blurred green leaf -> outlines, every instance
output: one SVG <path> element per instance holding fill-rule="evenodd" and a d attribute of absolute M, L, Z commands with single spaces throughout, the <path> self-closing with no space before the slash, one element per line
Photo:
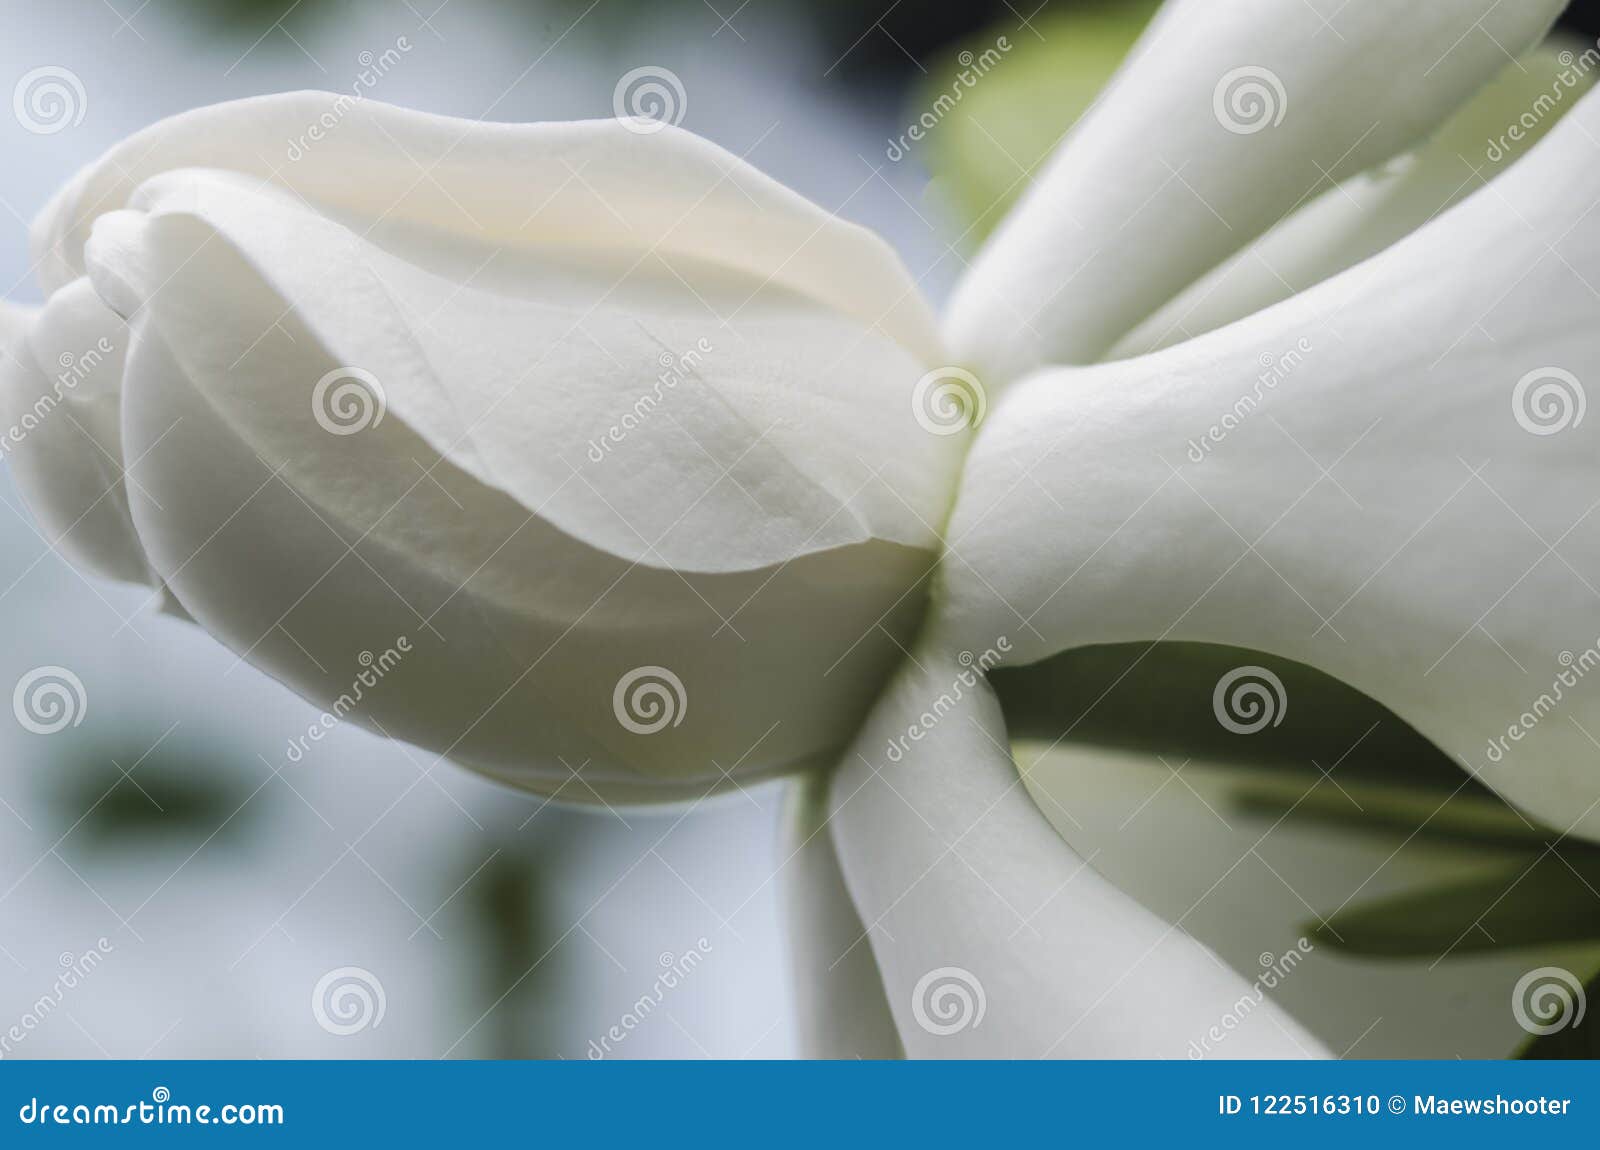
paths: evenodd
<path fill-rule="evenodd" d="M 1386 957 L 1440 957 L 1535 946 L 1600 940 L 1600 856 L 1588 851 L 1562 853 L 1553 848 L 1480 875 L 1368 903 L 1335 913 L 1325 923 L 1306 927 L 1316 943 L 1356 954 Z"/>
<path fill-rule="evenodd" d="M 1534 822 L 1498 799 L 1450 787 L 1408 787 L 1351 780 L 1320 786 L 1308 792 L 1304 779 L 1268 777 L 1260 772 L 1234 789 L 1231 799 L 1241 811 L 1272 817 L 1286 816 L 1301 821 L 1314 821 L 1352 830 L 1453 841 L 1483 848 L 1537 849 L 1559 837 L 1557 833 Z M 1589 849 L 1584 844 L 1574 843 L 1568 849 Z"/>
<path fill-rule="evenodd" d="M 53 781 L 45 789 L 46 804 L 64 830 L 70 826 L 74 841 L 94 849 L 119 849 L 141 841 L 176 850 L 190 850 L 193 840 L 214 834 L 226 824 L 226 832 L 215 845 L 223 850 L 255 831 L 263 807 L 246 801 L 255 787 L 244 774 L 228 765 L 232 752 L 171 741 L 154 748 L 136 743 L 77 746 L 52 764 Z"/>
<path fill-rule="evenodd" d="M 507 1009 L 496 1010 L 490 1039 L 493 1058 L 554 1057 L 554 1052 L 545 1048 L 556 1028 L 530 1025 L 522 1006 L 545 998 L 551 993 L 550 972 L 538 970 L 556 932 L 546 920 L 548 892 L 530 852 L 497 852 L 474 878 L 470 903 L 478 928 L 483 932 L 487 968 L 484 993 L 491 996 L 504 986 Z"/>
<path fill-rule="evenodd" d="M 467 912 L 467 927 L 475 933 L 476 969 L 457 989 L 469 1014 L 487 1010 L 479 1040 L 485 1044 L 484 1056 L 503 1059 L 546 1059 L 563 1057 L 562 1040 L 574 1006 L 562 987 L 569 987 L 574 972 L 559 951 L 568 925 L 558 917 L 564 864 L 579 856 L 590 829 L 588 814 L 554 807 L 546 811 L 541 804 L 535 826 L 524 823 L 490 832 L 495 849 L 488 859 L 474 864 L 470 855 L 461 862 L 460 901 Z"/>
<path fill-rule="evenodd" d="M 962 91 L 960 101 L 932 127 L 923 143 L 912 145 L 941 188 L 959 227 L 972 229 L 964 237 L 974 248 L 1026 188 L 1033 172 L 1105 86 L 1159 5 L 1153 0 L 1098 0 L 1032 19 L 1037 34 L 1003 23 L 965 43 L 963 50 L 980 55 L 1004 35 L 1011 46 L 994 66 Z M 907 113 L 912 122 L 953 91 L 954 78 L 962 69 L 959 52 L 931 62 L 922 85 L 913 94 Z"/>
<path fill-rule="evenodd" d="M 1325 771 L 1342 785 L 1358 780 L 1455 790 L 1501 802 L 1456 763 L 1387 708 L 1346 684 L 1309 666 L 1255 651 L 1211 644 L 1177 642 L 1103 645 L 1078 648 L 1028 666 L 998 668 L 991 673 L 1012 737 L 1119 747 L 1181 760 L 1191 757 L 1268 773 L 1304 790 Z M 1213 691 L 1221 677 L 1250 664 L 1270 670 L 1283 684 L 1286 702 L 1280 721 L 1252 734 L 1239 734 L 1221 725 L 1213 708 Z"/>

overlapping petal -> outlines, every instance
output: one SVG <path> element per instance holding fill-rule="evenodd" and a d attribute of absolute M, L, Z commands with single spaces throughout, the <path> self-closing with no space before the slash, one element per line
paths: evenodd
<path fill-rule="evenodd" d="M 229 646 L 329 710 L 532 789 L 579 801 L 671 799 L 835 761 L 916 632 L 935 552 L 946 546 L 931 636 L 878 702 L 839 771 L 795 785 L 785 879 L 805 1048 L 823 1056 L 1179 1056 L 1233 1013 L 1228 1056 L 1315 1056 L 1317 1041 L 1269 1002 L 1236 1017 L 1248 986 L 1215 955 L 1105 881 L 1053 831 L 1018 777 L 982 660 L 953 654 L 999 648 L 1023 663 L 1080 645 L 1180 637 L 1268 650 L 1323 668 L 1370 693 L 1544 819 L 1600 837 L 1600 673 L 1600 541 L 1586 381 L 1598 372 L 1600 105 L 1590 100 L 1528 161 L 1417 235 L 1323 286 L 1210 336 L 1123 364 L 1037 373 L 996 402 L 943 535 L 966 438 L 918 423 L 913 386 L 947 356 L 915 286 L 887 247 L 701 140 L 657 123 L 482 125 L 308 92 L 201 109 L 138 134 L 79 175 L 42 216 L 33 235 L 49 300 L 39 315 L 0 318 L 6 413 L 30 424 L 16 471 L 51 540 L 98 573 L 153 583 Z M 962 283 L 946 329 L 956 355 L 999 383 L 1048 362 L 1086 362 L 1318 190 L 1410 148 L 1547 28 L 1559 3 L 1383 5 L 1178 0 Z M 1398 232 L 1363 215 L 1338 260 L 1378 249 Z M 69 391 L 50 371 L 87 347 L 104 350 Z"/>
<path fill-rule="evenodd" d="M 786 797 L 779 875 L 795 1003 L 800 1057 L 828 1059 L 893 1059 L 904 1055 L 872 949 L 846 886 L 828 822 L 830 774 L 814 771 L 792 782 Z"/>
<path fill-rule="evenodd" d="M 378 400 L 431 450 L 577 539 L 628 561 L 686 572 L 737 572 L 875 539 L 926 549 L 953 488 L 956 441 L 920 429 L 910 395 L 924 367 L 903 348 L 814 301 L 685 257 L 658 267 L 653 253 L 614 255 L 604 243 L 519 256 L 495 244 L 444 244 L 429 234 L 386 235 L 382 245 L 255 181 L 186 172 L 152 180 L 128 211 L 102 217 L 88 247 L 90 274 L 102 294 L 133 312 L 146 306 L 190 377 L 226 402 L 238 392 L 219 383 L 254 378 L 284 405 L 315 406 L 332 422 L 340 422 L 339 396 L 283 371 L 266 348 L 277 325 L 303 325 L 333 370 L 343 367 Z M 235 420 L 247 437 L 271 437 L 251 413 Z M 273 463 L 288 453 L 312 454 L 287 435 Z"/>
<path fill-rule="evenodd" d="M 963 442 L 919 425 L 912 391 L 938 349 L 924 306 L 898 262 L 880 240 L 803 201 L 720 149 L 670 127 L 616 121 L 512 126 L 455 121 L 308 93 L 203 109 L 139 134 L 70 184 L 35 229 L 53 311 L 82 300 L 130 340 L 104 453 L 130 466 L 127 488 L 142 561 L 193 617 L 244 656 L 332 710 L 505 778 L 576 801 L 675 797 L 832 758 L 844 743 L 915 626 Z M 40 505 L 82 506 L 82 451 L 41 457 Z M 321 138 L 290 159 L 274 154 L 309 121 L 328 124 Z M 378 686 L 365 668 L 406 641 Z"/>
<path fill-rule="evenodd" d="M 1189 638 L 1268 651 L 1323 669 L 1384 703 L 1507 797 L 1559 828 L 1600 837 L 1600 675 L 1584 678 L 1600 661 L 1600 492 L 1595 483 L 1600 424 L 1586 408 L 1600 365 L 1600 176 L 1600 102 L 1589 96 L 1527 157 L 1485 188 L 1383 254 L 1254 317 L 1151 356 L 1097 367 L 1040 372 L 1010 392 L 976 442 L 950 531 L 942 628 L 950 643 L 967 646 L 1002 628 L 1016 637 L 1018 663 L 1084 644 Z M 1234 694 L 1218 683 L 1218 722 Z M 1263 712 L 1231 716 L 1244 729 Z"/>
<path fill-rule="evenodd" d="M 164 172 L 198 167 L 253 176 L 348 218 L 429 229 L 462 239 L 503 243 L 509 248 L 570 244 L 587 235 L 609 235 L 616 244 L 709 260 L 822 300 L 865 324 L 876 324 L 919 354 L 936 346 L 926 305 L 914 291 L 898 258 L 878 236 L 829 213 L 715 144 L 661 122 L 595 121 L 507 124 L 440 116 L 318 90 L 264 96 L 202 107 L 159 122 L 125 139 L 69 182 L 34 222 L 32 242 L 47 293 L 84 273 L 84 249 L 97 217 L 126 206 L 140 185 Z"/>
<path fill-rule="evenodd" d="M 0 443 L 14 479 L 37 520 L 44 541 L 75 563 L 101 577 L 143 582 L 151 577 L 130 518 L 124 481 L 120 428 L 120 391 L 128 340 L 127 325 L 100 301 L 85 277 L 58 290 L 43 308 L 30 315 L 14 310 L 0 336 L 5 348 L 0 360 Z"/>
<path fill-rule="evenodd" d="M 848 884 L 883 976 L 905 1049 L 910 1057 L 1187 1057 L 1191 1046 L 1252 993 L 1243 978 L 1177 927 L 1163 922 L 1105 880 L 1067 846 L 1030 798 L 1011 758 L 998 705 L 982 673 L 988 650 L 969 659 L 923 654 L 899 676 L 866 724 L 834 780 L 832 826 Z M 1225 1057 L 1308 1057 L 1322 1053 L 1317 1042 L 1271 1002 L 1262 1002 L 1231 1029 Z"/>
<path fill-rule="evenodd" d="M 1385 249 L 1477 189 L 1522 156 L 1593 86 L 1594 64 L 1579 40 L 1554 34 L 1486 85 L 1421 147 L 1409 155 L 1328 189 L 1176 296 L 1117 343 L 1108 359 L 1147 353 L 1245 317 L 1301 291 Z"/>
<path fill-rule="evenodd" d="M 1009 380 L 1040 364 L 1092 362 L 1167 299 L 1334 181 L 1361 171 L 1414 146 L 1512 57 L 1536 44 L 1564 5 L 1560 0 L 1486 6 L 1473 0 L 1398 6 L 1373 0 L 1334 4 L 1269 0 L 1174 0 L 1160 14 L 1097 104 L 1077 123 L 1031 189 L 981 251 L 950 305 L 947 331 L 956 355 L 993 382 Z"/>

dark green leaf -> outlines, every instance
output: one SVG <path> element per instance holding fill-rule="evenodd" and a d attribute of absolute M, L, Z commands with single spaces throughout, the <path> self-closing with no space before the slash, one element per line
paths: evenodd
<path fill-rule="evenodd" d="M 1436 958 L 1543 945 L 1600 940 L 1600 858 L 1589 852 L 1575 853 L 1564 845 L 1533 854 L 1483 874 L 1338 911 L 1324 923 L 1307 928 L 1318 944 L 1368 956 Z"/>
<path fill-rule="evenodd" d="M 1303 779 L 1301 790 L 1324 771 L 1341 784 L 1360 779 L 1397 785 L 1443 787 L 1446 794 L 1466 783 L 1460 794 L 1493 797 L 1454 761 L 1381 704 L 1336 679 L 1303 664 L 1240 648 L 1185 642 L 1085 646 L 1025 667 L 996 669 L 992 674 L 1013 737 L 1117 746 L 1182 760 L 1191 757 Z M 1213 690 L 1224 675 L 1246 664 L 1266 667 L 1282 681 L 1287 703 L 1280 722 L 1249 735 L 1224 728 L 1213 709 Z"/>
<path fill-rule="evenodd" d="M 1236 809 L 1273 818 L 1281 816 L 1385 835 L 1454 841 L 1484 848 L 1527 849 L 1540 848 L 1560 835 L 1541 825 L 1496 798 L 1453 787 L 1408 787 L 1375 784 L 1353 779 L 1334 785 L 1328 781 L 1308 791 L 1306 780 L 1300 776 L 1281 778 L 1261 773 L 1235 788 L 1231 796 Z M 1565 848 L 1568 852 L 1600 851 L 1597 847 L 1574 841 Z"/>
<path fill-rule="evenodd" d="M 185 741 L 181 735 L 153 747 L 134 739 L 125 744 L 73 743 L 54 759 L 42 785 L 42 805 L 64 834 L 70 828 L 74 843 L 92 849 L 120 848 L 139 839 L 184 852 L 224 827 L 215 845 L 222 850 L 253 833 L 266 804 L 246 802 L 259 782 L 260 769 L 233 764 L 234 752 Z"/>

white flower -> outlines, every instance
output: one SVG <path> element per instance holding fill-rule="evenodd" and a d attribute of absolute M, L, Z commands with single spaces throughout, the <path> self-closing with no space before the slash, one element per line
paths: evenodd
<path fill-rule="evenodd" d="M 1574 414 L 1552 435 L 1549 383 L 1600 376 L 1598 103 L 1589 98 L 1513 169 L 1372 259 L 1262 312 L 1146 357 L 1094 364 L 1140 323 L 1321 189 L 1414 147 L 1551 23 L 1559 3 L 1345 4 L 1332 33 L 1310 4 L 1172 2 L 963 279 L 940 335 L 909 277 L 885 246 L 671 124 L 644 135 L 617 121 L 511 126 L 447 120 L 361 102 L 293 162 L 280 154 L 335 98 L 308 93 L 206 108 L 151 127 L 78 176 L 41 217 L 34 234 L 49 300 L 38 316 L 11 317 L 5 395 L 13 424 L 49 396 L 59 358 L 107 340 L 112 351 L 11 452 L 35 514 L 69 554 L 103 575 L 142 581 L 246 657 L 323 706 L 339 697 L 361 652 L 412 644 L 355 713 L 360 722 L 530 788 L 576 801 L 694 798 L 737 780 L 839 764 L 795 784 L 789 887 L 807 1050 L 819 1054 L 1175 1056 L 1250 990 L 1241 976 L 1100 877 L 1059 838 L 1022 787 L 985 671 L 1096 643 L 1193 638 L 1286 655 L 1337 675 L 1390 707 L 1513 801 L 1584 836 L 1600 838 L 1600 779 L 1586 732 L 1600 722 L 1600 694 L 1574 698 L 1570 721 L 1542 723 L 1500 764 L 1480 755 L 1529 668 L 1600 635 L 1600 522 L 1589 519 L 1597 421 Z M 1318 1041 L 1268 1002 L 1241 1019 L 1226 1055 L 1321 1054 Z M 1533 371 L 1543 409 L 1515 419 L 1511 392 Z M 975 436 L 947 402 L 953 380 L 984 417 Z M 1242 75 L 1274 106 L 1250 109 L 1222 88 Z M 1271 410 L 1243 405 L 1272 355 Z"/>
<path fill-rule="evenodd" d="M 461 123 L 362 101 L 296 163 L 274 152 L 334 98 L 311 92 L 201 109 L 143 131 L 80 175 L 40 218 L 34 233 L 50 299 L 30 331 L 35 371 L 9 367 L 9 404 L 17 415 L 53 389 L 56 354 L 108 338 L 116 351 L 65 399 L 73 418 L 44 416 L 17 448 L 20 478 L 51 537 L 95 571 L 151 581 L 233 649 L 316 701 L 338 698 L 358 657 L 407 636 L 415 651 L 363 700 L 357 720 L 541 792 L 614 802 L 698 797 L 714 785 L 832 762 L 915 631 L 964 439 L 924 433 L 900 386 L 939 361 L 933 321 L 896 259 L 877 238 L 822 212 L 714 146 L 669 125 L 644 137 L 620 121 L 512 126 Z M 666 725 L 638 724 L 612 689 L 637 669 L 659 665 L 675 676 L 686 702 Z"/>

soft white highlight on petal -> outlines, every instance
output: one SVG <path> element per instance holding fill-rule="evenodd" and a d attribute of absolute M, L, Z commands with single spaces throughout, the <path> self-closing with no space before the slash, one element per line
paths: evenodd
<path fill-rule="evenodd" d="M 916 626 L 966 435 L 935 435 L 919 425 L 912 391 L 939 353 L 929 314 L 904 270 L 883 242 L 796 196 L 721 149 L 673 128 L 642 136 L 615 122 L 510 126 L 451 120 L 310 92 L 207 108 L 153 126 L 84 171 L 38 220 L 35 235 L 53 312 L 85 299 L 131 343 L 105 394 L 122 417 L 95 427 L 109 455 L 128 459 L 131 521 L 163 595 L 246 658 L 334 713 L 527 787 L 577 801 L 675 799 L 836 759 Z M 86 499 L 65 454 L 48 465 L 40 487 L 72 514 Z M 374 657 L 408 643 L 380 683 L 353 686 Z M 671 689 L 661 696 L 622 688 L 642 668 Z M 281 149 L 330 116 L 316 147 Z M 667 722 L 630 709 L 667 702 Z"/>
<path fill-rule="evenodd" d="M 1163 922 L 1110 884 L 1070 849 L 1035 806 L 1012 762 L 998 705 L 978 672 L 956 660 L 919 654 L 920 663 L 906 667 L 872 715 L 834 781 L 832 825 L 848 883 L 881 969 L 905 1049 L 910 1057 L 1179 1057 L 1251 991 L 1244 979 L 1178 928 Z M 1322 1053 L 1316 1041 L 1275 1006 L 1265 1002 L 1247 1015 L 1222 1052 L 1225 1057 L 1306 1057 Z"/>
<path fill-rule="evenodd" d="M 815 771 L 793 781 L 786 797 L 780 853 L 780 882 L 791 967 L 800 1057 L 818 1059 L 894 1059 L 903 1054 L 873 952 L 845 885 L 827 819 L 830 775 Z"/>
<path fill-rule="evenodd" d="M 1424 229 L 1371 260 L 1248 320 L 1148 357 L 1093 368 L 1046 371 L 1018 385 L 979 435 L 949 534 L 944 632 L 957 645 L 1006 628 L 1016 635 L 1020 663 L 1083 644 L 1190 638 L 1270 651 L 1334 674 L 1385 704 L 1508 798 L 1560 830 L 1600 838 L 1600 673 L 1600 436 L 1600 422 L 1586 407 L 1600 381 L 1600 163 L 1600 101 L 1590 95 L 1517 166 Z"/>
<path fill-rule="evenodd" d="M 27 316 L 12 312 L 0 361 L 0 448 L 46 542 L 75 563 L 102 577 L 138 582 L 153 580 L 129 517 L 119 428 L 121 379 L 128 338 L 127 326 L 97 298 L 87 279 L 77 279 L 56 292 L 42 309 Z"/>
<path fill-rule="evenodd" d="M 256 180 L 179 171 L 149 181 L 124 210 L 99 221 L 87 249 L 91 275 L 105 296 L 146 298 L 189 375 L 216 380 L 271 368 L 259 340 L 290 308 L 334 362 L 375 376 L 388 412 L 477 480 L 512 497 L 576 538 L 627 560 L 684 571 L 743 571 L 875 538 L 927 549 L 952 495 L 959 441 L 927 433 L 917 423 L 911 390 L 924 369 L 904 348 L 802 296 L 689 257 L 613 254 L 603 243 L 526 253 L 379 224 L 360 234 Z M 209 281 L 224 246 L 283 303 L 255 309 Z"/>
<path fill-rule="evenodd" d="M 640 801 L 697 796 L 727 783 L 800 767 L 836 754 L 899 652 L 873 625 L 880 615 L 890 634 L 907 635 L 918 617 L 929 554 L 880 541 L 803 556 L 779 567 L 722 575 L 686 575 L 624 560 L 574 540 L 507 495 L 485 486 L 429 446 L 393 412 L 356 434 L 337 436 L 319 426 L 312 385 L 337 366 L 291 313 L 230 376 L 191 378 L 147 313 L 137 324 L 128 366 L 124 424 L 133 517 L 152 563 L 192 616 L 241 655 L 327 708 L 346 694 L 363 660 L 407 637 L 413 652 L 360 699 L 348 718 L 524 786 L 575 801 Z M 684 685 L 677 722 L 646 734 L 623 723 L 613 687 L 640 666 L 664 666 Z M 245 315 L 282 304 L 246 275 L 211 267 L 201 282 L 229 286 Z"/>
<path fill-rule="evenodd" d="M 1334 181 L 1361 171 L 1415 145 L 1514 55 L 1536 44 L 1564 5 L 1560 0 L 1490 5 L 1474 0 L 1447 0 L 1399 7 L 1377 0 L 1333 4 L 1271 0 L 1174 0 L 1152 26 L 1098 103 L 1078 122 L 1023 200 L 983 248 L 949 308 L 947 331 L 956 356 L 993 381 L 1009 380 L 1040 364 L 1091 362 L 1164 301 Z"/>
<path fill-rule="evenodd" d="M 708 141 L 670 125 L 644 135 L 615 120 L 506 124 L 433 115 L 327 92 L 308 91 L 264 96 L 203 107 L 162 121 L 126 139 L 76 176 L 34 222 L 32 239 L 47 292 L 84 273 L 83 251 L 96 217 L 125 206 L 140 184 L 168 170 L 204 168 L 254 175 L 346 218 L 387 221 L 510 248 L 584 243 L 585 237 L 606 236 L 617 246 L 706 260 L 821 300 L 863 324 L 876 324 L 921 357 L 938 358 L 930 313 L 892 250 L 875 234 L 837 218 Z M 313 125 L 322 125 L 321 139 L 299 146 Z"/>
<path fill-rule="evenodd" d="M 1327 190 L 1275 226 L 1247 248 L 1209 272 L 1116 343 L 1107 358 L 1125 358 L 1153 351 L 1243 318 L 1311 286 L 1388 247 L 1474 191 L 1522 156 L 1592 86 L 1597 63 L 1584 55 L 1583 41 L 1554 35 L 1484 87 L 1417 151 Z"/>

